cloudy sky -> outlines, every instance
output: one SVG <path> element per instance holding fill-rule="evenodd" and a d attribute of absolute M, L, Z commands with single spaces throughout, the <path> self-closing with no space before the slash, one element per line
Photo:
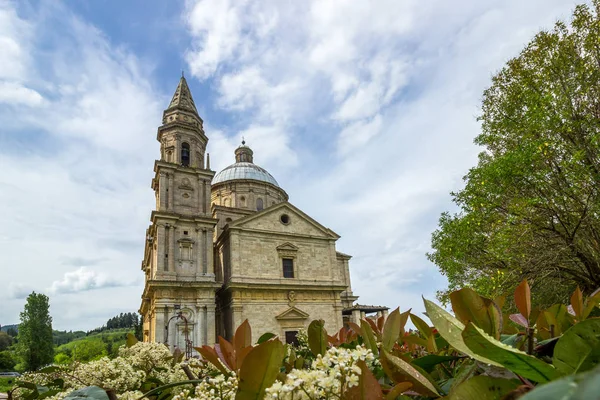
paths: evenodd
<path fill-rule="evenodd" d="M 576 2 L 569 0 L 331 0 L 266 1 L 209 0 L 180 2 L 155 0 L 64 2 L 0 0 L 0 285 L 0 324 L 18 323 L 25 297 L 33 290 L 49 294 L 55 329 L 94 329 L 116 313 L 137 311 L 143 286 L 141 264 L 145 232 L 154 201 L 151 183 L 153 162 L 160 152 L 155 130 L 184 69 L 208 134 L 212 168 L 217 171 L 233 162 L 233 151 L 243 136 L 255 152 L 255 162 L 270 171 L 290 196 L 291 202 L 342 236 L 337 249 L 354 256 L 350 263 L 354 290 L 363 304 L 378 304 L 422 311 L 421 294 L 431 299 L 446 281 L 425 258 L 440 212 L 453 209 L 449 192 L 462 186 L 462 177 L 475 162 L 479 150 L 472 142 L 479 129 L 477 118 L 482 93 L 494 72 L 517 53 L 539 29 L 548 28 L 558 19 L 568 19 Z"/>

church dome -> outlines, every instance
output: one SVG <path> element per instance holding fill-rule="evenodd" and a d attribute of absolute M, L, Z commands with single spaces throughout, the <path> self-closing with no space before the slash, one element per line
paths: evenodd
<path fill-rule="evenodd" d="M 235 150 L 236 163 L 227 167 L 215 175 L 212 181 L 212 185 L 235 180 L 250 180 L 269 183 L 279 188 L 279 185 L 273 176 L 263 168 L 253 163 L 253 152 L 249 147 L 245 145 L 245 141 L 242 141 L 242 145 Z"/>
<path fill-rule="evenodd" d="M 273 176 L 263 168 L 251 162 L 237 162 L 227 167 L 215 175 L 212 181 L 212 185 L 234 180 L 252 180 L 266 182 L 278 187 L 279 185 Z"/>

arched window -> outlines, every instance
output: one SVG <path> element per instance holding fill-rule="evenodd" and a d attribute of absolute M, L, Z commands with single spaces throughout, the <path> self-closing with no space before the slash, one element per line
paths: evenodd
<path fill-rule="evenodd" d="M 259 211 L 263 210 L 264 206 L 263 207 L 263 202 L 262 198 L 257 198 L 256 203 L 256 207 L 257 211 Z"/>
<path fill-rule="evenodd" d="M 182 142 L 181 153 L 181 164 L 184 166 L 189 166 L 190 162 L 190 148 L 189 144 L 184 142 L 183 144 Z"/>
<path fill-rule="evenodd" d="M 241 196 L 240 199 L 240 207 L 246 207 L 246 198 L 243 196 Z"/>

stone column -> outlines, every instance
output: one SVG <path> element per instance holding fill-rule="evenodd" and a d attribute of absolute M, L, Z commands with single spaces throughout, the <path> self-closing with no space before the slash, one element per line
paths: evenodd
<path fill-rule="evenodd" d="M 206 313 L 205 336 L 207 345 L 212 345 L 216 343 L 216 327 L 215 322 L 216 324 L 215 313 L 216 307 L 213 303 L 206 306 Z"/>
<path fill-rule="evenodd" d="M 200 319 L 201 322 L 199 327 L 200 341 L 199 343 L 202 345 L 208 345 L 207 336 L 207 323 L 208 323 L 207 319 L 208 313 L 207 306 L 204 306 L 200 308 L 201 312 Z"/>
<path fill-rule="evenodd" d="M 167 246 L 168 240 L 166 233 L 165 225 L 161 223 L 162 224 L 158 224 L 157 242 L 157 271 L 160 272 L 168 270 L 168 265 L 165 259 L 165 254 L 168 248 Z"/>
<path fill-rule="evenodd" d="M 197 180 L 197 199 L 198 213 L 202 213 L 205 214 L 204 200 L 205 198 L 205 188 L 204 183 L 201 178 L 198 175 Z"/>
<path fill-rule="evenodd" d="M 353 309 L 352 311 L 351 318 L 351 322 L 353 322 L 360 325 L 361 314 L 360 310 L 357 309 Z"/>
<path fill-rule="evenodd" d="M 155 341 L 155 325 L 156 321 L 155 316 L 153 311 L 150 311 L 146 314 L 145 319 L 145 325 L 147 322 L 148 328 L 148 341 L 152 342 Z"/>
<path fill-rule="evenodd" d="M 207 180 L 203 180 L 203 192 L 204 196 L 203 201 L 203 205 L 202 209 L 204 214 L 206 214 L 208 209 L 209 209 L 210 199 L 210 188 L 207 184 Z"/>
<path fill-rule="evenodd" d="M 175 192 L 174 185 L 174 178 L 173 173 L 169 173 L 168 183 L 169 181 L 168 188 L 168 210 L 173 211 L 174 209 L 174 190 Z"/>
<path fill-rule="evenodd" d="M 155 309 L 154 314 L 154 325 L 153 329 L 154 337 L 154 342 L 163 343 L 164 341 L 166 318 L 165 320 L 166 312 L 164 309 Z"/>
<path fill-rule="evenodd" d="M 169 330 L 168 338 L 168 342 L 169 348 L 172 352 L 174 348 L 174 346 L 177 342 L 177 324 L 178 320 L 175 318 L 171 320 L 168 326 L 168 332 Z M 167 317 L 167 321 L 173 316 L 175 311 L 174 307 L 169 307 L 168 312 L 166 316 Z"/>
<path fill-rule="evenodd" d="M 162 211 L 166 209 L 167 205 L 167 190 L 166 192 L 167 186 L 167 181 L 166 174 L 163 170 L 159 174 L 159 211 Z"/>
<path fill-rule="evenodd" d="M 201 276 L 202 272 L 202 253 L 203 251 L 202 246 L 203 248 L 202 235 L 201 228 L 196 228 L 196 244 L 195 242 L 196 254 L 195 253 L 196 259 L 195 258 L 196 267 L 196 274 Z"/>
<path fill-rule="evenodd" d="M 172 224 L 169 228 L 169 243 L 168 268 L 170 272 L 175 272 L 175 241 L 176 243 L 175 236 L 175 228 Z"/>
<path fill-rule="evenodd" d="M 202 228 L 202 272 L 205 276 L 206 275 L 208 271 L 208 259 L 210 246 L 209 245 L 208 240 L 211 239 L 207 234 L 207 232 L 206 228 Z"/>
<path fill-rule="evenodd" d="M 233 336 L 238 327 L 240 326 L 243 321 L 242 316 L 243 310 L 243 306 L 240 304 L 235 304 L 231 306 L 232 310 L 232 330 L 231 335 Z"/>

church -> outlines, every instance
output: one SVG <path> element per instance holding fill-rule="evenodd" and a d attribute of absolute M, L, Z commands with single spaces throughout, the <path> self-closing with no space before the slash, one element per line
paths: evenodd
<path fill-rule="evenodd" d="M 274 333 L 287 342 L 294 342 L 299 329 L 306 328 L 312 320 L 323 319 L 328 332 L 337 332 L 347 319 L 356 322 L 367 313 L 387 314 L 387 308 L 355 305 L 357 298 L 352 292 L 349 269 L 350 256 L 336 250 L 336 241 L 341 237 L 290 203 L 286 192 L 272 175 L 254 162 L 254 153 L 244 140 L 233 154 L 218 154 L 219 157 L 235 157 L 235 162 L 216 174 L 210 168 L 210 157 L 206 152 L 208 140 L 186 80 L 182 76 L 157 132 L 157 139 L 160 144 L 160 159 L 155 161 L 151 186 L 155 193 L 156 205 L 150 216 L 151 224 L 146 232 L 144 256 L 141 267 L 145 275 L 145 283 L 140 310 L 143 320 L 144 340 L 162 343 L 190 351 L 192 346 L 213 345 L 219 336 L 230 339 L 238 326 L 247 318 L 252 328 L 254 342 L 266 332 Z"/>

